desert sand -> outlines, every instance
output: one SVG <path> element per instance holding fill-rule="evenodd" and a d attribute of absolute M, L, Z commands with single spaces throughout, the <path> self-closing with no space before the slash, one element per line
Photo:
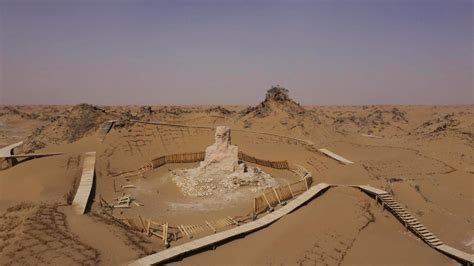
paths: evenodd
<path fill-rule="evenodd" d="M 0 172 L 0 264 L 89 264 L 110 265 L 125 264 L 167 248 L 160 237 L 132 229 L 126 219 L 138 217 L 172 225 L 197 224 L 229 216 L 238 219 L 252 212 L 253 198 L 260 193 L 220 194 L 205 197 L 191 197 L 182 192 L 172 179 L 173 170 L 199 167 L 199 162 L 169 163 L 155 169 L 139 170 L 150 161 L 164 155 L 201 152 L 214 143 L 215 126 L 228 126 L 232 132 L 232 143 L 247 154 L 269 161 L 286 161 L 300 165 L 312 173 L 313 184 L 370 185 L 390 192 L 400 204 L 446 244 L 469 254 L 474 252 L 474 185 L 474 106 L 301 106 L 284 90 L 277 88 L 269 91 L 262 102 L 255 106 L 100 106 L 84 104 L 72 106 L 0 106 L 0 148 L 24 140 L 22 145 L 13 150 L 13 154 L 59 152 L 64 154 L 33 159 L 17 159 L 11 168 L 3 159 Z M 411 233 L 390 213 L 381 209 L 371 197 L 354 188 L 341 186 L 333 188 L 270 226 L 240 238 L 170 261 L 174 265 L 328 265 L 379 264 L 455 265 L 459 262 L 435 250 Z M 95 180 L 86 215 L 74 213 L 71 203 L 80 181 L 84 152 L 96 151 Z M 258 167 L 282 184 L 298 181 L 298 177 L 289 171 L 249 164 Z M 117 198 L 127 194 L 135 203 L 126 208 L 114 208 L 112 217 L 106 204 L 114 205 Z M 317 148 L 326 148 L 355 163 L 346 165 L 319 153 Z M 171 247 L 191 241 L 182 235 L 169 243 Z M 109 131 L 102 126 L 109 120 L 115 121 Z M 196 233 L 194 239 L 213 233 L 206 231 Z M 142 123 L 136 121 L 167 123 L 171 125 Z M 233 226 L 228 225 L 217 229 L 222 231 Z"/>

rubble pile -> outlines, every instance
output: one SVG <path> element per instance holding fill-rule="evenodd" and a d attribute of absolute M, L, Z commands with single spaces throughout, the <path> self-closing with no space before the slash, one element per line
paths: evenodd
<path fill-rule="evenodd" d="M 178 170 L 172 171 L 172 178 L 185 195 L 203 197 L 221 193 L 234 191 L 240 187 L 244 186 L 248 186 L 255 190 L 269 187 L 277 184 L 276 180 L 259 168 L 250 166 L 238 161 L 238 147 L 231 144 L 230 128 L 224 126 L 216 127 L 215 139 L 215 143 L 206 149 L 205 159 L 200 164 L 197 168 Z"/>

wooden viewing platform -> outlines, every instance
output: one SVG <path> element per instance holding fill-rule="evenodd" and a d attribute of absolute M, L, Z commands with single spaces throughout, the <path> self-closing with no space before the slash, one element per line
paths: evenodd
<path fill-rule="evenodd" d="M 380 200 L 383 208 L 387 207 L 395 217 L 399 219 L 405 226 L 409 230 L 433 248 L 449 256 L 469 265 L 474 265 L 474 260 L 473 255 L 467 253 L 446 245 L 432 233 L 420 222 L 410 214 L 403 209 L 397 201 L 395 201 L 391 194 L 383 190 L 378 189 L 368 185 L 362 185 L 358 186 L 355 186 L 366 192 L 375 196 L 376 202 Z"/>
<path fill-rule="evenodd" d="M 83 164 L 83 169 L 80 181 L 80 183 L 72 203 L 74 209 L 76 213 L 80 214 L 84 214 L 86 209 L 90 194 L 92 190 L 94 179 L 94 173 L 96 156 L 96 152 L 86 152 Z"/>
<path fill-rule="evenodd" d="M 340 163 L 347 164 L 353 164 L 353 162 L 345 158 L 330 151 L 324 148 L 320 148 L 322 149 L 318 149 L 318 151 L 325 155 L 334 159 L 340 162 Z"/>
<path fill-rule="evenodd" d="M 181 255 L 216 244 L 225 240 L 228 240 L 240 235 L 246 234 L 257 230 L 267 226 L 293 211 L 319 194 L 331 186 L 330 184 L 321 183 L 315 186 L 314 186 L 284 206 L 275 211 L 270 213 L 259 219 L 228 230 L 188 242 L 184 244 L 168 249 L 159 252 L 145 257 L 131 263 L 131 265 L 149 265 L 162 263 Z"/>

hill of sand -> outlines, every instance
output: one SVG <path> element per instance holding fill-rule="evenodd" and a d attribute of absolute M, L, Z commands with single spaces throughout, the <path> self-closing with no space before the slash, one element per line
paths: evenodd
<path fill-rule="evenodd" d="M 171 179 L 172 170 L 198 167 L 199 163 L 173 163 L 142 172 L 137 171 L 152 160 L 164 155 L 203 151 L 214 142 L 214 127 L 224 125 L 232 129 L 232 144 L 247 154 L 266 160 L 295 162 L 312 173 L 314 185 L 321 182 L 336 184 L 368 184 L 390 192 L 399 203 L 444 242 L 467 253 L 474 252 L 473 188 L 474 168 L 474 106 L 302 106 L 292 99 L 285 88 L 275 87 L 268 91 L 264 100 L 256 106 L 95 106 L 84 104 L 73 106 L 0 106 L 0 143 L 4 146 L 23 140 L 24 144 L 13 151 L 17 154 L 27 152 L 64 152 L 62 155 L 18 161 L 13 167 L 0 171 L 0 264 L 92 264 L 113 265 L 126 263 L 165 248 L 162 239 L 135 231 L 105 214 L 100 198 L 111 204 L 124 193 L 129 194 L 140 206 L 114 210 L 113 215 L 120 220 L 138 216 L 172 224 L 195 224 L 228 216 L 238 217 L 252 211 L 253 197 L 247 196 L 238 201 L 224 197 L 192 197 L 184 195 Z M 405 229 L 402 224 L 365 194 L 353 188 L 336 187 L 268 227 L 241 238 L 184 258 L 172 263 L 191 265 L 264 264 L 305 265 L 400 264 L 451 265 L 457 262 L 431 248 Z M 84 155 L 88 151 L 97 151 L 95 182 L 87 215 L 77 215 L 70 206 L 79 183 Z M 260 168 L 282 184 L 300 179 L 289 171 L 249 164 Z M 326 148 L 354 162 L 354 164 L 344 165 L 319 153 L 316 148 Z M 110 120 L 116 121 L 106 136 L 102 130 L 103 123 Z M 137 121 L 192 125 L 188 127 L 132 122 Z M 171 247 L 187 242 L 187 237 L 171 241 Z"/>

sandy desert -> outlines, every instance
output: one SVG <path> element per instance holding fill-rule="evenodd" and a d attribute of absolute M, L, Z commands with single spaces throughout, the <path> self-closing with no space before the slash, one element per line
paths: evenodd
<path fill-rule="evenodd" d="M 251 223 L 272 214 L 270 209 L 255 214 L 256 198 L 269 189 L 299 182 L 302 178 L 294 171 L 293 166 L 306 170 L 312 181 L 301 193 L 284 202 L 278 198 L 279 204 L 274 206 L 274 212 L 289 205 L 318 184 L 324 183 L 332 186 L 276 221 L 260 229 L 173 257 L 165 262 L 174 265 L 380 265 L 384 264 L 413 265 L 455 265 L 469 262 L 441 252 L 406 226 L 392 210 L 356 186 L 367 185 L 387 192 L 400 205 L 396 209 L 405 210 L 445 244 L 472 258 L 474 250 L 474 185 L 474 105 L 456 106 L 303 106 L 291 98 L 291 93 L 280 87 L 272 87 L 257 106 L 96 106 L 85 104 L 70 106 L 0 106 L 0 148 L 22 142 L 1 157 L 0 185 L 0 264 L 111 265 L 135 263 L 139 259 Z M 232 145 L 238 147 L 240 167 L 271 176 L 272 182 L 261 183 L 231 179 L 234 186 L 225 185 L 219 190 L 211 185 L 204 188 L 212 194 L 185 194 L 173 176 L 199 166 L 206 147 L 213 145 L 217 126 L 227 126 L 230 130 Z M 74 206 L 89 151 L 95 153 L 94 182 L 83 214 Z M 322 147 L 352 162 L 345 164 L 321 153 Z M 261 161 L 287 162 L 290 168 L 273 167 Z M 49 156 L 10 157 L 23 154 L 41 154 Z M 202 184 L 192 183 L 186 190 L 196 189 Z M 243 158 L 241 152 L 255 159 Z"/>

